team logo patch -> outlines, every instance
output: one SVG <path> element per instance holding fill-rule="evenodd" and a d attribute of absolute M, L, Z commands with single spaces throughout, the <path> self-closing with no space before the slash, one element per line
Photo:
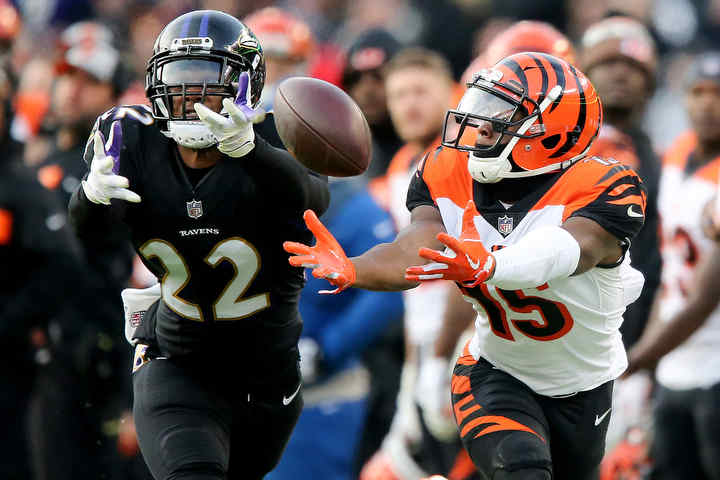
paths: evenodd
<path fill-rule="evenodd" d="M 202 202 L 200 201 L 192 200 L 194 201 L 186 202 L 188 216 L 191 218 L 196 219 L 203 215 L 203 211 Z"/>
<path fill-rule="evenodd" d="M 514 227 L 513 222 L 513 218 L 506 215 L 498 218 L 498 229 L 497 227 L 498 232 L 505 236 L 509 235 L 513 230 Z"/>
<path fill-rule="evenodd" d="M 137 344 L 135 350 L 134 356 L 133 363 L 132 373 L 134 373 L 141 367 L 149 361 L 147 355 L 148 345 L 142 344 Z"/>

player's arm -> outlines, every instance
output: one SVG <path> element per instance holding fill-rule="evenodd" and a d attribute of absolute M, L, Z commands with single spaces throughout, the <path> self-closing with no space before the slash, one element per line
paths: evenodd
<path fill-rule="evenodd" d="M 468 202 L 463 217 L 460 238 L 455 238 L 443 233 L 437 237 L 449 250 L 443 252 L 422 248 L 419 255 L 433 263 L 408 268 L 407 275 L 410 279 L 424 280 L 445 279 L 460 282 L 467 287 L 474 287 L 481 283 L 487 283 L 508 290 L 534 288 L 550 281 L 583 273 L 599 265 L 615 266 L 622 260 L 624 252 L 629 246 L 629 240 L 635 236 L 643 224 L 646 201 L 646 194 L 640 178 L 627 167 L 610 166 L 596 174 L 600 179 L 591 177 L 583 179 L 590 184 L 579 191 L 566 208 L 572 209 L 561 226 L 544 226 L 532 230 L 512 245 L 491 253 L 483 245 L 474 223 L 476 210 L 472 200 Z"/>
<path fill-rule="evenodd" d="M 591 240 L 592 225 L 571 223 L 570 227 L 579 232 L 587 250 L 585 263 L 581 267 L 582 249 L 580 243 L 567 228 L 553 226 L 542 227 L 531 231 L 516 243 L 493 253 L 489 252 L 483 244 L 474 222 L 476 211 L 474 202 L 469 200 L 463 213 L 461 234 L 457 239 L 443 232 L 437 235 L 437 239 L 447 248 L 443 251 L 421 248 L 418 255 L 431 263 L 409 267 L 406 271 L 406 278 L 410 280 L 427 281 L 441 279 L 459 282 L 468 289 L 485 282 L 509 290 L 536 287 L 556 278 L 568 277 L 584 268 L 589 268 L 596 255 L 588 251 L 599 244 L 604 246 L 604 242 Z"/>
<path fill-rule="evenodd" d="M 85 161 L 89 167 L 89 171 L 79 187 L 73 194 L 69 203 L 69 220 L 78 235 L 96 234 L 98 230 L 105 231 L 112 218 L 117 213 L 111 202 L 112 198 L 134 203 L 141 202 L 141 196 L 129 189 L 129 182 L 126 177 L 119 175 L 122 143 L 122 129 L 120 120 L 116 120 L 107 126 L 101 126 L 99 118 L 92 132 L 85 153 Z M 103 129 L 108 133 L 108 140 L 104 134 Z"/>
<path fill-rule="evenodd" d="M 262 188 L 281 196 L 281 203 L 296 211 L 302 211 L 309 209 L 321 214 L 328 208 L 330 197 L 326 177 L 320 176 L 311 172 L 296 160 L 287 151 L 273 147 L 262 138 L 256 136 L 256 156 L 254 160 L 246 163 L 248 169 L 256 173 L 253 178 Z"/>
<path fill-rule="evenodd" d="M 614 265 L 622 258 L 624 242 L 606 230 L 595 221 L 584 217 L 571 217 L 560 227 L 571 235 L 580 248 L 577 266 L 572 275 L 581 274 L 599 265 Z"/>
<path fill-rule="evenodd" d="M 421 247 L 432 247 L 437 248 L 441 246 L 436 237 L 439 232 L 443 232 L 444 228 L 440 214 L 436 208 L 422 204 L 411 211 L 411 224 L 401 231 L 393 242 L 377 245 L 362 255 L 351 259 L 357 275 L 354 287 L 375 290 L 404 290 L 417 286 L 418 282 L 405 279 L 405 271 L 408 265 L 414 265 L 425 261 L 417 254 Z"/>
<path fill-rule="evenodd" d="M 313 277 L 326 279 L 337 288 L 332 291 L 321 291 L 321 293 L 337 293 L 351 286 L 370 290 L 387 291 L 405 290 L 417 286 L 419 282 L 406 279 L 405 272 L 406 266 L 423 261 L 418 255 L 419 247 L 429 245 L 438 248 L 440 245 L 435 236 L 444 229 L 439 211 L 433 207 L 423 205 L 412 209 L 410 225 L 401 231 L 393 242 L 377 245 L 358 257 L 348 259 L 339 243 L 322 224 L 312 210 L 304 213 L 305 222 L 316 238 L 316 244 L 312 247 L 295 242 L 285 242 L 284 247 L 287 252 L 294 254 L 289 260 L 292 266 L 312 268 Z"/>
<path fill-rule="evenodd" d="M 720 282 L 716 281 L 720 274 L 720 246 L 716 245 L 698 268 L 695 287 L 690 291 L 685 307 L 672 317 L 669 323 L 658 325 L 654 328 L 647 328 L 640 340 L 629 352 L 629 365 L 626 374 L 631 374 L 638 370 L 651 368 L 665 355 L 673 350 L 684 342 L 705 323 L 707 319 L 720 303 Z"/>

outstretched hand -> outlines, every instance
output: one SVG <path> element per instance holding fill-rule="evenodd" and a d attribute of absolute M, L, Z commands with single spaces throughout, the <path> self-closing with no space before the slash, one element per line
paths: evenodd
<path fill-rule="evenodd" d="M 255 146 L 254 141 L 255 137 L 252 125 L 263 121 L 267 113 L 261 108 L 251 108 L 251 101 L 252 94 L 250 78 L 248 72 L 241 72 L 238 82 L 238 91 L 234 100 L 227 98 L 222 100 L 223 109 L 228 115 L 227 117 L 210 109 L 201 103 L 195 103 L 194 108 L 200 120 L 206 124 L 208 128 L 216 138 L 218 142 L 218 150 L 231 157 L 237 158 L 247 155 Z"/>
<path fill-rule="evenodd" d="M 90 172 L 87 179 L 82 181 L 82 187 L 88 200 L 97 204 L 109 205 L 112 199 L 120 199 L 130 202 L 137 203 L 141 201 L 141 197 L 129 189 L 129 182 L 127 178 L 119 175 L 120 161 L 120 155 L 122 144 L 122 130 L 120 121 L 114 121 L 111 126 L 109 139 L 106 141 L 104 136 L 100 129 L 96 130 L 93 140 L 94 154 L 90 168 Z"/>
<path fill-rule="evenodd" d="M 356 281 L 356 274 L 355 267 L 346 255 L 343 249 L 334 237 L 320 221 L 312 210 L 306 210 L 303 217 L 307 226 L 316 238 L 316 243 L 313 247 L 297 242 L 284 242 L 283 247 L 287 252 L 296 255 L 289 258 L 289 263 L 294 266 L 299 267 L 311 268 L 313 277 L 324 278 L 337 288 L 333 290 L 320 290 L 319 294 L 336 294 L 351 286 Z"/>
<path fill-rule="evenodd" d="M 491 278 L 495 269 L 495 258 L 486 249 L 479 238 L 479 234 L 474 223 L 474 218 L 476 211 L 474 203 L 471 199 L 467 204 L 463 214 L 461 237 L 455 238 L 444 232 L 438 234 L 437 239 L 449 248 L 442 252 L 423 247 L 419 251 L 420 256 L 433 262 L 424 265 L 407 267 L 405 277 L 409 281 L 427 281 L 441 279 L 461 282 L 464 286 L 471 288 Z"/>

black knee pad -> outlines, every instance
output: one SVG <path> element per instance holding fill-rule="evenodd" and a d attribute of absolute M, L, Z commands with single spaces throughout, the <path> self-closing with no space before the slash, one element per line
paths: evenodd
<path fill-rule="evenodd" d="M 547 480 L 551 479 L 552 466 L 549 448 L 538 436 L 524 432 L 515 432 L 502 439 L 496 448 L 493 460 L 493 480 Z"/>

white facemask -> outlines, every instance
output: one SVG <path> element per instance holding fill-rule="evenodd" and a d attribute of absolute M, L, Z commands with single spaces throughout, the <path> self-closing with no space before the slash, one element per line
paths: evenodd
<path fill-rule="evenodd" d="M 474 179 L 481 183 L 495 183 L 505 178 L 517 178 L 537 175 L 558 168 L 560 164 L 553 165 L 549 168 L 545 167 L 541 169 L 531 171 L 515 172 L 511 171 L 512 167 L 509 158 L 512 151 L 515 146 L 519 141 L 519 137 L 512 137 L 505 147 L 497 157 L 484 158 L 476 156 L 472 154 L 468 156 L 468 168 L 469 172 Z M 539 107 L 540 113 L 543 113 L 552 102 L 559 96 L 562 91 L 561 86 L 555 86 L 548 94 Z M 526 120 L 519 128 L 517 134 L 525 134 L 536 121 L 537 123 L 538 117 L 533 117 Z"/>

